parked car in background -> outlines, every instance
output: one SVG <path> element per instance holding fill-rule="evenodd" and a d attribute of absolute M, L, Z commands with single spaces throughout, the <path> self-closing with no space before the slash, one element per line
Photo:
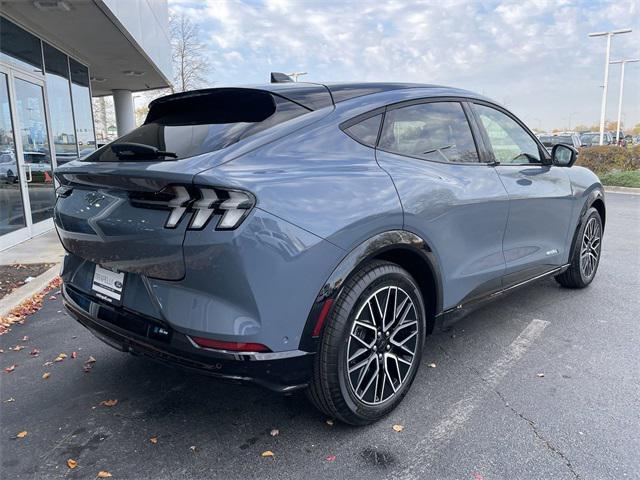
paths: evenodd
<path fill-rule="evenodd" d="M 577 133 L 573 132 L 565 132 L 557 134 L 539 136 L 539 138 L 542 143 L 547 149 L 549 153 L 554 146 L 559 144 L 568 145 L 576 149 L 581 147 L 582 145 L 580 137 Z"/>
<path fill-rule="evenodd" d="M 597 146 L 600 144 L 600 132 L 587 132 L 580 135 L 580 139 L 582 147 L 586 147 Z M 615 141 L 610 132 L 604 132 L 603 139 L 603 145 L 611 145 L 615 143 Z"/>
<path fill-rule="evenodd" d="M 616 136 L 616 132 L 615 131 L 611 133 L 613 141 L 613 143 L 623 147 L 625 147 L 627 143 L 626 138 L 623 132 L 621 130 L 618 134 L 618 136 Z M 617 143 L 616 143 L 616 139 L 617 139 Z"/>
<path fill-rule="evenodd" d="M 4 151 L 0 153 L 0 181 L 3 183 L 12 184 L 18 182 L 18 169 L 16 159 L 13 151 Z"/>
<path fill-rule="evenodd" d="M 534 296 L 534 280 L 551 275 L 568 289 L 589 286 L 597 271 L 606 216 L 603 188 L 594 172 L 575 165 L 574 137 L 555 143 L 550 154 L 522 121 L 503 107 L 478 94 L 454 88 L 400 83 L 310 84 L 299 82 L 237 88 L 218 88 L 174 94 L 152 101 L 145 124 L 84 158 L 57 168 L 58 186 L 54 222 L 67 253 L 62 270 L 64 303 L 74 318 L 111 346 L 237 382 L 253 382 L 283 393 L 305 388 L 311 401 L 327 416 L 358 425 L 374 422 L 394 409 L 407 393 L 422 361 L 425 337 L 483 301 L 524 284 Z"/>

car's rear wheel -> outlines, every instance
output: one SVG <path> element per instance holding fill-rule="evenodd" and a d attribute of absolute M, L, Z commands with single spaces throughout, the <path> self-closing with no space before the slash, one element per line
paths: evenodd
<path fill-rule="evenodd" d="M 598 211 L 594 208 L 590 208 L 585 215 L 585 220 L 578 232 L 571 255 L 569 269 L 554 278 L 563 286 L 570 288 L 584 288 L 592 282 L 596 274 L 600 259 L 602 240 L 602 222 Z"/>
<path fill-rule="evenodd" d="M 313 379 L 308 390 L 308 396 L 315 405 L 326 414 L 350 424 L 361 425 L 374 422 L 394 409 L 407 393 L 414 379 L 419 366 L 425 337 L 425 310 L 422 297 L 415 281 L 406 271 L 397 265 L 389 262 L 373 261 L 365 266 L 347 281 L 327 321 L 315 363 Z"/>

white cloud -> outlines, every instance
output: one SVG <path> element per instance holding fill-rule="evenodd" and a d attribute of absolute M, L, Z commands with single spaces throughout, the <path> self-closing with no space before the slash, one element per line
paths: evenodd
<path fill-rule="evenodd" d="M 518 0 L 482 2 L 471 0 L 441 1 L 365 0 L 353 1 L 267 0 L 263 2 L 231 0 L 208 0 L 192 3 L 181 1 L 176 7 L 200 22 L 216 68 L 212 76 L 219 83 L 257 83 L 267 81 L 270 71 L 309 71 L 305 79 L 319 81 L 401 81 L 448 84 L 478 91 L 505 102 L 534 125 L 562 126 L 571 115 L 573 122 L 593 123 L 597 119 L 604 52 L 604 39 L 588 39 L 588 31 L 633 26 L 637 32 L 614 39 L 614 57 L 638 55 L 640 25 L 637 0 L 618 0 L 608 3 L 573 0 Z M 640 122 L 640 95 L 636 86 L 640 84 L 640 68 L 629 67 L 627 80 L 632 87 L 625 89 L 625 115 L 629 122 Z M 617 87 L 611 89 L 609 118 L 615 117 Z M 611 79 L 613 85 L 617 80 L 613 67 Z"/>

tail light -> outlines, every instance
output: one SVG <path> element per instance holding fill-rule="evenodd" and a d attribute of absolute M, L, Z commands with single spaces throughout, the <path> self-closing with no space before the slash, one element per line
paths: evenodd
<path fill-rule="evenodd" d="M 164 228 L 176 228 L 187 212 L 193 213 L 187 229 L 202 230 L 214 216 L 219 216 L 215 230 L 233 230 L 240 225 L 255 205 L 255 198 L 251 193 L 240 190 L 235 190 L 218 187 L 192 186 L 172 185 L 159 192 L 151 194 L 138 192 L 132 193 L 130 197 L 132 205 L 145 208 L 158 208 L 171 210 Z"/>

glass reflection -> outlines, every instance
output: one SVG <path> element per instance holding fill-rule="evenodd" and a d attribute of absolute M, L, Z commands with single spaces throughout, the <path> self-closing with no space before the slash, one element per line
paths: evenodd
<path fill-rule="evenodd" d="M 42 88 L 29 82 L 15 78 L 15 87 L 16 109 L 23 152 L 25 172 L 28 188 L 32 221 L 35 223 L 52 217 L 55 198 L 49 142 L 47 131 Z"/>
<path fill-rule="evenodd" d="M 71 75 L 73 109 L 75 117 L 76 134 L 80 158 L 92 153 L 96 148 L 95 135 L 93 121 L 89 84 L 89 73 L 87 68 L 78 62 L 70 58 L 69 63 Z"/>
<path fill-rule="evenodd" d="M 42 56 L 41 43 L 39 39 L 3 17 L 0 17 L 0 60 L 1 60 L 13 66 L 32 72 L 42 73 Z"/>
<path fill-rule="evenodd" d="M 6 74 L 0 74 L 0 235 L 16 230 L 26 225 L 19 180 L 13 128 L 8 93 L 7 78 Z"/>
<path fill-rule="evenodd" d="M 56 161 L 58 166 L 77 158 L 78 154 L 73 118 L 69 78 L 69 72 L 67 56 L 56 49 L 45 43 L 43 48 L 44 54 L 46 78 L 53 145 L 56 155 Z"/>

